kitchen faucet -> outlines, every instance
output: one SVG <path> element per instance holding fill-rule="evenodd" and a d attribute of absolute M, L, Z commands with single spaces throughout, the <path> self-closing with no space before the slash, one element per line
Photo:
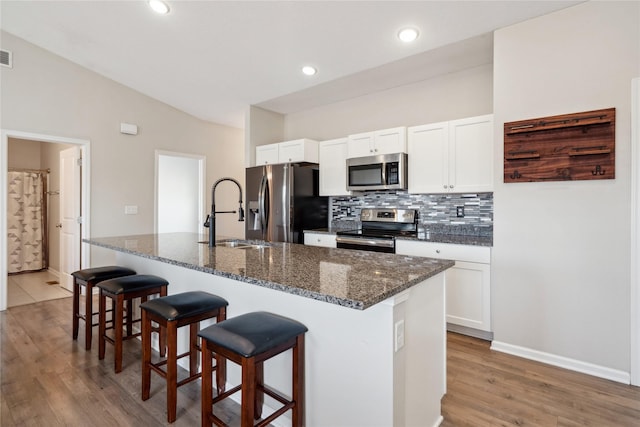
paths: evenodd
<path fill-rule="evenodd" d="M 215 211 L 215 196 L 216 188 L 222 181 L 231 181 L 237 185 L 239 192 L 239 198 L 238 221 L 244 221 L 244 211 L 242 205 L 243 198 L 242 195 L 242 189 L 238 181 L 233 178 L 225 177 L 217 180 L 212 187 L 212 203 L 211 214 L 207 215 L 207 217 L 203 227 L 209 227 L 209 247 L 216 247 L 215 241 L 216 227 L 215 219 L 217 213 L 236 213 L 236 211 Z"/>

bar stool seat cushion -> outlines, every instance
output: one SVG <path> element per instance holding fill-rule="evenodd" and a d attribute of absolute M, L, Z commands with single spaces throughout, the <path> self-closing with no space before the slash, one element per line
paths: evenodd
<path fill-rule="evenodd" d="M 191 291 L 150 300 L 140 305 L 140 307 L 169 321 L 181 320 L 181 319 L 199 315 L 206 312 L 228 306 L 228 301 L 221 297 L 201 291 Z"/>
<path fill-rule="evenodd" d="M 113 278 L 137 274 L 134 270 L 125 267 L 117 266 L 105 266 L 103 267 L 98 267 L 79 270 L 72 273 L 75 278 L 88 282 L 89 281 L 94 282 L 108 280 Z"/>
<path fill-rule="evenodd" d="M 199 336 L 211 342 L 247 358 L 263 353 L 307 331 L 307 327 L 301 323 L 285 317 L 266 312 L 250 312 L 210 326 L 200 331 Z"/>
<path fill-rule="evenodd" d="M 146 289 L 153 288 L 160 286 L 164 286 L 168 285 L 168 281 L 160 277 L 152 275 L 129 275 L 100 282 L 97 286 L 103 290 L 112 294 L 116 295 L 129 292 L 138 291 L 142 291 Z"/>

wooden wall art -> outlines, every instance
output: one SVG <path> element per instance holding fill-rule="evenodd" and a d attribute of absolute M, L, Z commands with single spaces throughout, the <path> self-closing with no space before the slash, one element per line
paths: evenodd
<path fill-rule="evenodd" d="M 504 123 L 504 183 L 524 182 L 611 179 L 615 179 L 615 108 L 599 110 Z"/>

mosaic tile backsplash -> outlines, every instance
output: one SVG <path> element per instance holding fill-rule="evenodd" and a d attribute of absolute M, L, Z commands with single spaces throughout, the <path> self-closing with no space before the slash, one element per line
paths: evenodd
<path fill-rule="evenodd" d="M 434 232 L 439 232 L 453 234 L 465 234 L 492 235 L 493 229 L 493 193 L 461 194 L 410 194 L 406 192 L 367 192 L 352 196 L 330 198 L 331 226 L 336 229 L 353 229 L 359 226 L 359 216 L 362 208 L 394 208 L 419 209 L 419 226 Z M 464 217 L 458 217 L 458 207 L 464 207 Z"/>

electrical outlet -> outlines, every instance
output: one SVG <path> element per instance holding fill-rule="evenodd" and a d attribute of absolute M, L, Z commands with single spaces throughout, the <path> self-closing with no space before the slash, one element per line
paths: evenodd
<path fill-rule="evenodd" d="M 457 206 L 456 209 L 456 216 L 459 218 L 461 218 L 465 216 L 464 210 L 464 206 Z"/>
<path fill-rule="evenodd" d="M 401 320 L 395 323 L 395 352 L 399 351 L 404 345 L 404 320 Z"/>

